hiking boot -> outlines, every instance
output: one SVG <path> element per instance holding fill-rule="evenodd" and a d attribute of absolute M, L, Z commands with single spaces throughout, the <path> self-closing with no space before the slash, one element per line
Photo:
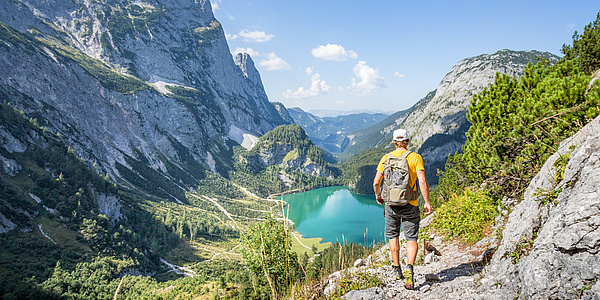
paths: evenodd
<path fill-rule="evenodd" d="M 411 270 L 407 269 L 406 269 L 404 270 L 403 271 L 404 280 L 405 284 L 405 288 L 409 290 L 412 290 L 414 287 L 413 273 Z"/>
<path fill-rule="evenodd" d="M 393 266 L 394 270 L 394 271 L 396 274 L 395 279 L 398 280 L 403 280 L 404 278 L 402 271 L 401 266 Z"/>

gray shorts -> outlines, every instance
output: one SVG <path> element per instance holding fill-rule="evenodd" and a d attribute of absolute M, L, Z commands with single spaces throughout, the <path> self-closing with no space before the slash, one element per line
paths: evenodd
<path fill-rule="evenodd" d="M 417 241 L 418 237 L 420 217 L 420 212 L 418 207 L 408 204 L 404 206 L 392 206 L 386 205 L 384 209 L 385 225 L 385 236 L 388 238 L 396 238 L 399 236 L 401 224 L 407 241 Z"/>

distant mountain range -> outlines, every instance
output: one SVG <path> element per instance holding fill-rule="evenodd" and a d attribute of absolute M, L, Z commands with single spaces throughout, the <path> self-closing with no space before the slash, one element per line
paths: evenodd
<path fill-rule="evenodd" d="M 385 119 L 388 115 L 380 113 L 365 113 L 342 115 L 331 117 L 320 117 L 296 107 L 286 109 L 294 123 L 303 127 L 307 134 L 313 141 L 316 145 L 320 146 L 333 153 L 339 153 L 343 151 L 345 147 L 344 143 L 347 135 L 357 130 L 369 127 Z"/>
<path fill-rule="evenodd" d="M 323 117 L 321 118 L 328 117 L 333 117 L 350 115 L 355 114 L 379 114 L 390 115 L 394 113 L 395 111 L 372 110 L 366 109 L 341 110 L 326 109 L 307 109 L 305 111 L 316 116 Z"/>

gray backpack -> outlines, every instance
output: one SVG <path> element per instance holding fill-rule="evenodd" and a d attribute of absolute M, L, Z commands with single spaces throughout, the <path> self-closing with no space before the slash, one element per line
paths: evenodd
<path fill-rule="evenodd" d="M 413 190 L 410 184 L 410 179 L 408 163 L 406 158 L 412 152 L 407 150 L 399 157 L 395 157 L 390 154 L 386 154 L 387 158 L 384 163 L 383 176 L 382 197 L 387 205 L 396 206 L 403 206 L 407 204 L 412 200 L 418 199 L 418 192 Z"/>

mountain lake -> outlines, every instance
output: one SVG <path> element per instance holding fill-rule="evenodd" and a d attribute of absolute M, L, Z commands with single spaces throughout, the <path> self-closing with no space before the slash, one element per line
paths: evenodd
<path fill-rule="evenodd" d="M 284 213 L 288 219 L 293 220 L 295 230 L 306 238 L 320 237 L 325 242 L 338 242 L 345 244 L 354 243 L 364 245 L 371 245 L 385 242 L 384 229 L 383 206 L 376 203 L 374 196 L 360 195 L 350 191 L 347 187 L 326 187 L 301 193 L 285 195 L 279 198 L 287 203 Z"/>

